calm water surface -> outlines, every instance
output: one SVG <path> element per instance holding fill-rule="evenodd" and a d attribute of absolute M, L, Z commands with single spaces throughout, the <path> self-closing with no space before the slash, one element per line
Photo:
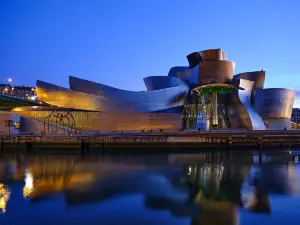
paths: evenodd
<path fill-rule="evenodd" d="M 21 225 L 83 224 L 87 225 L 92 224 L 170 224 L 174 225 L 203 224 L 242 224 L 299 224 L 300 194 L 300 168 L 297 151 L 288 152 L 274 153 L 267 152 L 260 155 L 254 152 L 243 153 L 214 153 L 162 155 L 128 155 L 102 156 L 82 158 L 78 156 L 24 155 L 7 156 L 0 159 L 0 224 L 6 225 L 23 224 Z"/>

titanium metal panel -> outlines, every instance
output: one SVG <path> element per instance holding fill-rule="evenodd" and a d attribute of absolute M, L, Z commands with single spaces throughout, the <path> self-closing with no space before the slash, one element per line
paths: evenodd
<path fill-rule="evenodd" d="M 55 106 L 66 108 L 70 108 L 88 110 L 102 111 L 107 104 L 106 98 L 102 96 L 94 96 L 89 94 L 77 92 L 72 90 L 38 80 L 36 84 L 36 90 L 38 99 L 50 105 Z"/>
<path fill-rule="evenodd" d="M 148 91 L 151 91 L 163 89 L 167 88 L 174 87 L 181 85 L 184 85 L 183 81 L 180 79 L 176 77 L 160 76 L 150 76 L 143 79 Z"/>
<path fill-rule="evenodd" d="M 253 88 L 251 96 L 251 104 L 254 105 L 254 101 L 256 94 L 256 93 L 258 89 L 262 89 L 264 86 L 266 72 L 262 70 L 263 71 L 259 71 L 247 72 L 238 74 L 233 77 L 233 81 L 240 79 L 242 79 L 249 80 L 254 82 Z"/>
<path fill-rule="evenodd" d="M 265 130 L 265 126 L 263 121 L 262 119 L 253 108 L 250 101 L 251 97 L 251 93 L 254 83 L 253 81 L 243 80 L 245 79 L 240 79 L 240 87 L 245 89 L 243 90 L 238 90 L 239 99 L 245 108 L 248 114 L 249 118 L 251 122 L 252 128 L 254 130 Z"/>
<path fill-rule="evenodd" d="M 184 99 L 177 101 L 173 100 L 178 96 L 186 95 L 189 91 L 189 87 L 183 84 L 178 86 L 152 91 L 143 91 L 139 92 L 122 90 L 98 83 L 70 76 L 69 79 L 71 89 L 80 92 L 97 96 L 107 97 L 107 106 L 109 107 L 104 106 L 102 111 L 109 111 L 122 110 L 123 112 L 127 111 L 146 112 L 150 112 L 157 111 L 180 106 L 184 105 Z"/>
<path fill-rule="evenodd" d="M 235 62 L 222 60 L 218 60 L 220 61 L 205 61 L 200 63 L 199 68 L 200 85 L 203 85 L 217 83 L 228 83 L 232 80 L 235 69 Z"/>
<path fill-rule="evenodd" d="M 202 59 L 202 60 L 207 61 L 214 61 L 225 60 L 224 58 L 223 60 L 223 55 L 226 59 L 226 54 L 222 52 L 222 49 L 220 48 L 216 49 L 211 49 L 200 51 L 199 53 Z"/>
<path fill-rule="evenodd" d="M 171 68 L 168 74 L 168 77 L 175 77 L 179 78 L 184 81 L 188 81 L 188 83 L 198 85 L 199 83 L 199 66 L 197 66 L 191 69 L 189 67 L 177 66 Z"/>
<path fill-rule="evenodd" d="M 263 71 L 258 71 L 246 72 L 238 74 L 233 77 L 234 80 L 238 79 L 242 79 L 249 80 L 254 82 L 253 88 L 257 88 L 261 89 L 264 88 L 264 84 L 265 80 L 266 72 L 262 70 Z"/>
<path fill-rule="evenodd" d="M 293 106 L 295 98 L 296 92 L 292 90 L 283 88 L 268 88 L 266 89 L 258 89 L 256 93 L 256 96 L 254 104 L 254 108 L 263 119 L 268 118 L 290 118 L 291 116 Z"/>
<path fill-rule="evenodd" d="M 184 72 L 190 68 L 186 66 L 176 66 L 171 68 L 170 69 L 168 75 L 170 77 L 179 77 L 179 74 Z"/>
<path fill-rule="evenodd" d="M 239 86 L 245 90 L 237 90 L 232 93 L 229 97 L 228 102 L 229 100 L 228 108 L 227 108 L 231 124 L 231 128 L 245 128 L 253 130 L 265 130 L 265 126 L 262 119 L 253 108 L 250 101 L 252 89 L 255 82 L 248 80 L 241 79 L 237 80 Z"/>

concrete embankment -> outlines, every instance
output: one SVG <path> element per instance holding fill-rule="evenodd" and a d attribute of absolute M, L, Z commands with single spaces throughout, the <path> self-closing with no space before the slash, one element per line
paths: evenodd
<path fill-rule="evenodd" d="M 259 149 L 284 149 L 300 147 L 300 132 L 291 132 L 275 131 L 273 132 L 205 132 L 183 133 L 151 133 L 119 134 L 96 136 L 19 136 L 1 136 L 1 154 L 8 152 L 47 152 L 83 154 L 101 153 L 128 152 L 152 153 L 153 152 L 195 152 L 205 150 L 236 149 L 236 150 Z"/>

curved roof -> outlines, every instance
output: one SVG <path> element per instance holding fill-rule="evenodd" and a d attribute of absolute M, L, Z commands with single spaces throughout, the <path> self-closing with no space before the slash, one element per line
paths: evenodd
<path fill-rule="evenodd" d="M 69 89 L 38 80 L 36 84 L 36 90 L 38 99 L 50 105 L 59 107 L 68 108 L 101 111 L 106 103 L 106 99 L 102 96 L 95 96 L 84 93 L 73 91 Z"/>
<path fill-rule="evenodd" d="M 45 102 L 52 105 L 66 108 L 70 108 L 99 111 L 113 111 L 120 110 L 124 112 L 127 111 L 150 112 L 176 107 L 183 105 L 183 100 L 179 101 L 172 101 L 177 96 L 183 95 L 188 92 L 188 88 L 186 85 L 182 85 L 159 90 L 144 92 L 128 91 L 115 88 L 98 83 L 74 77 L 70 77 L 69 81 L 71 90 L 66 88 L 61 87 L 40 81 L 37 82 L 37 89 L 38 97 Z"/>
<path fill-rule="evenodd" d="M 185 66 L 177 66 L 170 68 L 168 75 L 168 76 L 173 77 L 180 77 L 179 74 L 180 73 L 182 73 L 189 69 L 189 67 Z"/>
<path fill-rule="evenodd" d="M 191 84 L 199 85 L 199 66 L 197 66 L 191 69 L 189 67 L 183 66 L 176 66 L 174 67 L 173 67 L 169 70 L 168 77 L 176 77 L 184 81 L 188 81 Z"/>
<path fill-rule="evenodd" d="M 174 87 L 181 85 L 185 85 L 183 81 L 180 79 L 176 77 L 160 76 L 148 76 L 150 77 L 146 77 L 143 79 L 148 91 L 158 90 L 167 88 Z"/>

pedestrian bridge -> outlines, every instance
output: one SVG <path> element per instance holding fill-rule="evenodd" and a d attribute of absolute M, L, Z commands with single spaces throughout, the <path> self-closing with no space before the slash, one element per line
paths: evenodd
<path fill-rule="evenodd" d="M 0 110 L 10 110 L 15 107 L 24 106 L 42 105 L 46 105 L 35 102 L 23 99 L 22 99 L 15 97 L 3 94 L 0 94 Z"/>

